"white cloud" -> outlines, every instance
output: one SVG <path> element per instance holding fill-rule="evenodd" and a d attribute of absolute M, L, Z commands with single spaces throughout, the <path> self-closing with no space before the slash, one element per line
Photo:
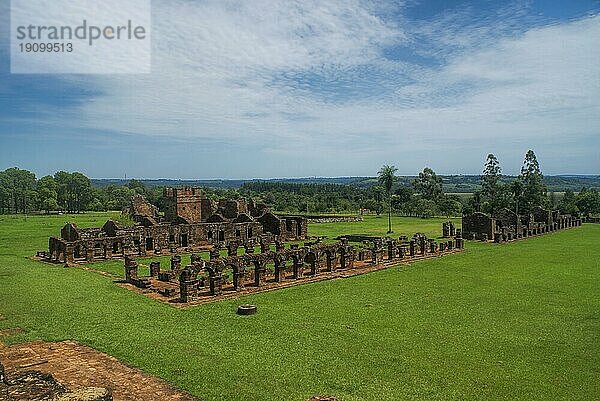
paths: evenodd
<path fill-rule="evenodd" d="M 378 149 L 383 156 L 406 155 L 445 148 L 456 151 L 468 140 L 474 139 L 508 148 L 514 143 L 532 142 L 553 136 L 588 137 L 600 129 L 600 49 L 596 42 L 600 35 L 600 16 L 557 25 L 535 27 L 519 35 L 494 36 L 494 27 L 505 34 L 516 22 L 500 14 L 497 22 L 461 30 L 450 24 L 444 36 L 444 24 L 449 22 L 443 17 L 428 30 L 401 22 L 393 24 L 374 15 L 374 3 L 364 4 L 357 0 L 307 1 L 268 0 L 247 2 L 214 0 L 202 2 L 153 2 L 153 72 L 150 76 L 101 77 L 93 82 L 104 94 L 74 110 L 74 125 L 147 136 L 169 136 L 191 140 L 214 138 L 257 145 L 274 154 L 291 154 L 303 148 L 325 158 L 339 152 L 360 156 Z M 353 85 L 346 78 L 363 66 L 370 66 L 374 72 L 373 81 L 382 80 L 388 82 L 401 75 L 413 84 L 399 83 L 388 92 L 364 97 L 356 96 L 341 101 L 319 98 L 320 93 L 308 83 L 303 86 L 295 79 L 274 79 L 290 73 L 323 75 L 342 92 L 344 86 Z M 397 43 L 415 43 L 415 34 L 428 37 L 438 47 L 455 46 L 454 51 L 443 54 L 444 65 L 428 67 L 387 60 L 382 57 L 382 48 Z"/>

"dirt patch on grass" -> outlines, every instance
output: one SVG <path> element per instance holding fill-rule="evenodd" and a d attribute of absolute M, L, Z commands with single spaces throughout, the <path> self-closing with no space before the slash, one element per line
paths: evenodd
<path fill-rule="evenodd" d="M 0 332 L 0 349 L 4 348 L 5 346 L 6 345 L 2 341 L 4 337 L 7 337 L 19 334 L 24 332 L 24 330 L 20 328 L 9 328 L 5 329 L 1 329 Z"/>
<path fill-rule="evenodd" d="M 64 341 L 58 343 L 36 342 L 0 348 L 0 360 L 4 366 L 8 376 L 16 375 L 25 370 L 35 370 L 52 374 L 56 380 L 70 390 L 76 390 L 87 387 L 102 387 L 111 390 L 115 401 L 161 401 L 165 400 L 182 401 L 200 401 L 186 392 L 177 390 L 162 380 L 119 362 L 117 359 L 73 341 Z"/>
<path fill-rule="evenodd" d="M 5 329 L 1 329 L 0 332 L 0 338 L 14 335 L 24 333 L 24 330 L 20 328 L 9 328 Z"/>

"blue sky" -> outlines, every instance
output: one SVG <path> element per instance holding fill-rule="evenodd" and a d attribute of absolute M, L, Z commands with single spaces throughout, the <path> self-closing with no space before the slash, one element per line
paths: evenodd
<path fill-rule="evenodd" d="M 10 75 L 9 40 L 9 1 L 2 0 L 0 11 L 0 170 L 14 165 L 34 171 L 39 177 L 61 169 L 80 171 L 92 177 L 185 178 L 233 178 L 374 175 L 382 164 L 396 164 L 400 174 L 414 175 L 426 165 L 443 174 L 479 174 L 487 153 L 496 153 L 506 173 L 517 173 L 526 150 L 534 148 L 545 174 L 600 174 L 600 2 L 596 0 L 552 1 L 460 1 L 263 0 L 247 1 L 219 0 L 154 0 L 152 10 L 152 73 L 147 75 Z"/>

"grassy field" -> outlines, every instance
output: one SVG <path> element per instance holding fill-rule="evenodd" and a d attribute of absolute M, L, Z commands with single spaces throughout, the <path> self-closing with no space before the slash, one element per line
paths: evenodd
<path fill-rule="evenodd" d="M 386 236 L 388 228 L 388 220 L 387 215 L 376 216 L 372 215 L 365 215 L 362 222 L 336 223 L 321 223 L 309 225 L 309 235 L 318 236 L 326 236 L 332 239 L 340 235 L 347 234 L 361 234 L 373 236 Z M 446 218 L 438 218 L 424 219 L 416 217 L 402 217 L 392 216 L 392 229 L 394 233 L 389 236 L 397 237 L 401 235 L 406 235 L 411 236 L 418 231 L 424 233 L 429 237 L 437 237 L 441 236 L 441 227 L 443 222 L 450 220 Z M 452 218 L 456 226 L 460 228 L 460 218 Z"/>
<path fill-rule="evenodd" d="M 347 401 L 364 400 L 599 400 L 600 394 L 600 225 L 586 225 L 581 228 L 504 245 L 468 243 L 468 252 L 346 279 L 322 282 L 179 310 L 114 285 L 111 278 L 80 269 L 43 264 L 26 258 L 47 246 L 47 237 L 55 234 L 69 217 L 57 216 L 29 218 L 0 216 L 0 313 L 7 319 L 0 321 L 0 328 L 21 327 L 26 332 L 3 340 L 7 342 L 75 339 L 158 376 L 207 400 L 305 400 L 314 394 L 332 394 Z M 388 220 L 371 218 L 362 223 L 311 225 L 310 233 L 331 236 L 347 233 L 385 233 Z M 417 231 L 439 234 L 439 221 L 395 219 L 395 235 Z M 85 214 L 73 218 L 81 226 L 99 226 L 106 220 L 107 214 Z M 257 303 L 259 314 L 241 318 L 233 313 L 238 303 Z"/>

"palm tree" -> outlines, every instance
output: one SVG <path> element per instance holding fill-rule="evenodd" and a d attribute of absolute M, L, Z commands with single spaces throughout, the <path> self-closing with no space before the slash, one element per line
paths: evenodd
<path fill-rule="evenodd" d="M 392 203 L 391 201 L 392 189 L 393 185 L 397 178 L 395 175 L 398 169 L 394 166 L 384 165 L 380 170 L 378 174 L 378 179 L 380 184 L 385 190 L 387 195 L 388 205 L 388 234 L 392 233 L 391 216 Z"/>

